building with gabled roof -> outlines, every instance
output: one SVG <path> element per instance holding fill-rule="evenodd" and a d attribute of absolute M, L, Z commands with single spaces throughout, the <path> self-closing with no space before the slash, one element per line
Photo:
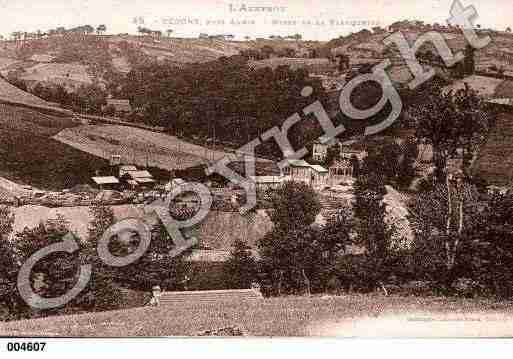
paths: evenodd
<path fill-rule="evenodd" d="M 120 183 L 120 182 L 116 177 L 112 176 L 97 176 L 91 178 L 94 183 L 101 189 L 113 189 L 118 187 Z"/>
<path fill-rule="evenodd" d="M 289 159 L 285 162 L 287 162 L 287 166 L 283 170 L 284 176 L 284 180 L 286 180 L 298 182 L 302 182 L 308 185 L 316 188 L 320 188 L 326 185 L 327 183 L 329 171 L 323 167 L 319 165 L 312 165 L 303 160 Z"/>
<path fill-rule="evenodd" d="M 127 170 L 131 166 L 127 166 L 124 170 L 124 174 L 120 177 L 122 180 L 133 188 L 141 186 L 146 187 L 152 187 L 156 182 L 152 175 L 148 171 L 144 170 Z"/>

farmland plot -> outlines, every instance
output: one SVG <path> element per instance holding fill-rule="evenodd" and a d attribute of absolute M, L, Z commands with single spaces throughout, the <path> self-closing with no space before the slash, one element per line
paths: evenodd
<path fill-rule="evenodd" d="M 83 151 L 109 160 L 112 155 L 121 155 L 123 163 L 130 163 L 142 166 L 156 167 L 167 170 L 180 169 L 185 169 L 218 160 L 226 156 L 235 159 L 236 155 L 228 152 L 213 150 L 181 140 L 176 137 L 137 128 L 113 125 L 96 125 L 92 126 L 82 126 L 65 129 L 53 138 Z M 261 160 L 257 161 L 270 162 L 267 160 Z"/>

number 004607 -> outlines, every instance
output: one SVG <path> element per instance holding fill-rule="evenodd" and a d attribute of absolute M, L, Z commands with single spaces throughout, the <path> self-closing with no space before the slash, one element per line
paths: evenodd
<path fill-rule="evenodd" d="M 20 351 L 35 352 L 44 351 L 46 344 L 45 342 L 11 342 L 7 343 L 7 351 L 12 352 L 22 352 Z"/>

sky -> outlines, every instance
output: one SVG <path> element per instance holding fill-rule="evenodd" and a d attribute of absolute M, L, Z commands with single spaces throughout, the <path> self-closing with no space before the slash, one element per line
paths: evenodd
<path fill-rule="evenodd" d="M 439 22 L 444 25 L 449 15 L 452 0 L 316 0 L 207 0 L 19 0 L 0 0 L 0 34 L 8 35 L 14 31 L 28 31 L 45 30 L 62 26 L 67 28 L 88 24 L 95 26 L 105 24 L 108 29 L 107 33 L 136 33 L 136 29 L 140 25 L 156 30 L 172 29 L 175 37 L 197 37 L 200 33 L 215 34 L 233 34 L 238 39 L 280 35 L 284 36 L 299 33 L 307 40 L 327 40 L 366 28 L 377 26 L 385 27 L 398 20 L 407 19 L 422 20 L 429 23 Z M 485 28 L 490 27 L 501 31 L 509 26 L 513 27 L 513 0 L 460 0 L 464 6 L 474 5 L 480 17 L 474 22 Z M 271 7 L 273 11 L 248 11 L 256 7 Z"/>

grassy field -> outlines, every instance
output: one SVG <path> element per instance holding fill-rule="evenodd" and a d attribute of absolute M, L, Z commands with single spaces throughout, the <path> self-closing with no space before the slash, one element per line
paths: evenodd
<path fill-rule="evenodd" d="M 57 317 L 0 324 L 0 336 L 40 335 L 55 336 L 184 336 L 195 335 L 202 331 L 234 326 L 240 328 L 250 336 L 338 336 L 342 337 L 365 336 L 513 336 L 512 303 L 499 303 L 481 300 L 407 297 L 372 295 L 349 295 L 334 297 L 287 297 L 266 299 L 255 302 L 214 304 L 136 308 L 128 310 Z"/>
<path fill-rule="evenodd" d="M 150 166 L 167 170 L 184 169 L 208 163 L 213 160 L 218 160 L 226 156 L 236 159 L 232 153 L 217 150 L 213 150 L 181 140 L 176 137 L 141 129 L 131 127 L 114 125 L 88 125 L 71 128 L 67 128 L 54 137 L 57 140 L 93 155 L 109 159 L 112 154 L 121 155 L 123 162 L 135 164 L 141 166 Z"/>
<path fill-rule="evenodd" d="M 87 85 L 92 84 L 92 78 L 87 72 L 87 67 L 77 63 L 68 64 L 56 63 L 42 63 L 26 69 L 26 71 L 20 78 L 28 81 L 47 82 L 70 81 L 85 84 Z"/>
<path fill-rule="evenodd" d="M 495 90 L 494 97 L 499 98 L 512 98 L 513 96 L 513 81 L 507 80 L 508 81 L 504 81 L 500 84 L 499 84 Z"/>

